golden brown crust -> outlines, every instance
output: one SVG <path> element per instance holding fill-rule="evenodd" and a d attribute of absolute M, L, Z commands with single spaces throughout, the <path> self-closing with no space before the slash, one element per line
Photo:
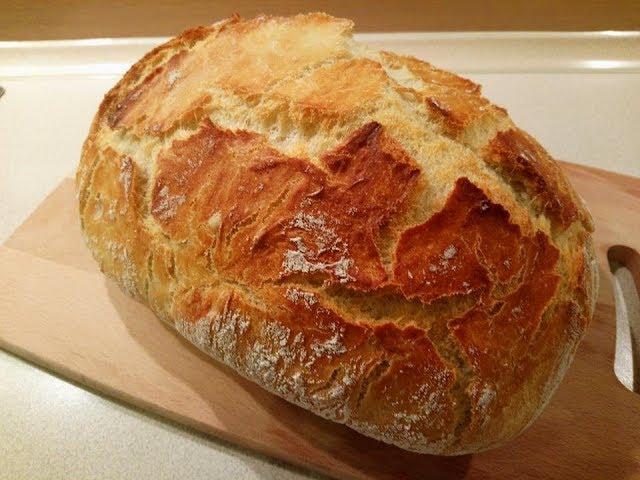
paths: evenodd
<path fill-rule="evenodd" d="M 488 100 L 481 96 L 481 87 L 467 79 L 458 76 L 452 73 L 438 69 L 427 63 L 411 57 L 399 56 L 389 52 L 382 52 L 381 57 L 382 61 L 395 72 L 400 72 L 400 83 L 407 78 L 407 72 L 402 75 L 403 68 L 410 73 L 412 81 L 408 86 L 409 90 L 415 93 L 419 100 L 424 103 L 444 134 L 466 144 L 474 143 L 473 139 L 465 138 L 465 134 L 479 126 L 486 129 L 487 124 L 499 124 L 506 119 L 506 111 L 502 108 L 491 104 Z M 492 133 L 490 128 L 487 133 Z"/>
<path fill-rule="evenodd" d="M 504 173 L 516 187 L 524 190 L 536 208 L 560 224 L 562 228 L 566 228 L 577 220 L 582 221 L 588 229 L 592 230 L 592 222 L 588 213 L 581 208 L 579 201 L 557 163 L 550 156 L 533 138 L 521 130 L 515 128 L 499 132 L 486 147 L 484 154 L 484 159 Z"/>
<path fill-rule="evenodd" d="M 317 14 L 230 20 L 188 31 L 144 56 L 104 98 L 83 149 L 77 180 L 83 233 L 102 270 L 198 347 L 268 389 L 319 414 L 377 438 L 415 451 L 448 454 L 477 451 L 503 443 L 524 429 L 539 412 L 559 382 L 592 315 L 595 287 L 589 217 L 552 158 L 535 141 L 512 125 L 505 111 L 482 98 L 478 85 L 413 58 L 368 51 L 351 40 L 351 22 Z"/>
<path fill-rule="evenodd" d="M 201 234 L 210 236 L 208 254 L 219 274 L 256 286 L 264 282 L 298 277 L 303 274 L 328 284 L 348 282 L 351 288 L 370 290 L 382 286 L 388 279 L 375 244 L 380 229 L 403 202 L 414 184 L 418 169 L 401 149 L 385 136 L 379 124 L 368 124 L 355 133 L 343 146 L 322 156 L 326 172 L 307 161 L 284 156 L 269 146 L 261 136 L 252 133 L 223 131 L 206 119 L 199 131 L 184 141 L 175 142 L 169 150 L 158 157 L 155 183 L 151 193 L 151 214 L 169 238 L 175 241 L 186 241 L 194 234 L 193 225 L 207 225 Z M 255 258 L 259 258 L 263 268 L 256 272 Z"/>

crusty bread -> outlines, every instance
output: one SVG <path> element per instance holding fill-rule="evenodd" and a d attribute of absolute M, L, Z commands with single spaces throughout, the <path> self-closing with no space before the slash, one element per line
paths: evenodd
<path fill-rule="evenodd" d="M 516 127 L 505 111 L 482 98 L 479 85 L 413 58 L 370 50 L 352 40 L 352 22 L 320 13 L 283 18 L 232 19 L 187 31 L 143 57 L 104 98 L 85 143 L 77 176 L 81 224 L 87 243 L 103 271 L 203 351 L 289 401 L 376 438 L 417 452 L 460 454 L 495 447 L 519 433 L 537 416 L 561 379 L 592 316 L 597 285 L 589 215 L 553 159 L 534 139 Z"/>

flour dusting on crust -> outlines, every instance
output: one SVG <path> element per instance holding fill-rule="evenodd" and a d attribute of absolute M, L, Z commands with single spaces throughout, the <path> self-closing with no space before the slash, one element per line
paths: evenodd
<path fill-rule="evenodd" d="M 186 201 L 184 195 L 171 195 L 168 186 L 165 185 L 159 190 L 156 204 L 153 209 L 153 213 L 161 220 L 169 220 L 175 216 L 179 207 Z"/>
<path fill-rule="evenodd" d="M 285 252 L 282 268 L 284 273 L 300 272 L 305 273 L 323 272 L 332 273 L 342 284 L 355 279 L 348 273 L 355 263 L 348 256 L 348 245 L 336 233 L 334 229 L 330 228 L 323 216 L 298 212 L 288 226 L 313 234 L 315 245 L 311 246 L 307 245 L 302 237 L 298 236 L 289 237 L 290 242 L 294 245 L 295 249 L 290 249 Z M 318 257 L 327 252 L 340 254 L 340 258 L 332 262 L 322 262 Z"/>

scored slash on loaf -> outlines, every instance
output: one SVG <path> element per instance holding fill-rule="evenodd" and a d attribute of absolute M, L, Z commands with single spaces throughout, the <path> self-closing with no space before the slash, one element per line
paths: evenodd
<path fill-rule="evenodd" d="M 365 434 L 416 452 L 458 454 L 492 448 L 515 436 L 535 419 L 560 381 L 593 314 L 596 287 L 591 218 L 554 161 L 535 140 L 512 124 L 505 111 L 481 97 L 478 85 L 413 58 L 370 50 L 352 39 L 352 22 L 319 13 L 289 17 L 231 18 L 210 26 L 191 29 L 149 53 L 105 96 L 85 142 L 77 177 L 81 223 L 85 239 L 102 270 L 200 349 L 273 392 L 320 415 L 345 424 Z"/>

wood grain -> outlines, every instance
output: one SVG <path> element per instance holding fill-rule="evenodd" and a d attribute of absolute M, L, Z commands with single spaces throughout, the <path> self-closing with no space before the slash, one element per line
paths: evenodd
<path fill-rule="evenodd" d="M 615 313 L 606 253 L 611 245 L 624 245 L 637 250 L 640 245 L 640 179 L 567 164 L 566 170 L 594 214 L 602 281 L 595 318 L 568 374 L 547 409 L 531 428 L 503 448 L 480 454 L 457 457 L 439 457 L 409 453 L 362 436 L 341 425 L 331 423 L 274 396 L 209 359 L 156 319 L 146 308 L 122 294 L 118 288 L 99 273 L 82 241 L 76 217 L 76 204 L 71 179 L 64 182 L 43 203 L 0 250 L 0 346 L 63 375 L 112 396 L 173 419 L 197 429 L 284 460 L 342 478 L 410 479 L 425 478 L 640 478 L 640 397 L 622 387 L 613 373 Z"/>
<path fill-rule="evenodd" d="M 337 0 L 318 0 L 311 2 L 299 0 L 223 0 L 215 2 L 204 0 L 114 0 L 62 0 L 54 2 L 42 0 L 11 0 L 3 3 L 0 13 L 0 40 L 83 38 L 126 36 L 172 36 L 190 26 L 209 23 L 237 12 L 248 17 L 263 13 L 284 15 L 318 10 L 353 19 L 359 31 L 461 31 L 506 30 L 578 31 L 587 30 L 634 30 L 640 28 L 640 2 L 633 0 L 610 2 L 598 0 L 545 0 L 533 2 L 522 0 L 492 0 L 485 2 L 470 0 L 445 1 L 439 0 L 379 0 L 375 2 L 364 0 L 345 1 Z"/>

